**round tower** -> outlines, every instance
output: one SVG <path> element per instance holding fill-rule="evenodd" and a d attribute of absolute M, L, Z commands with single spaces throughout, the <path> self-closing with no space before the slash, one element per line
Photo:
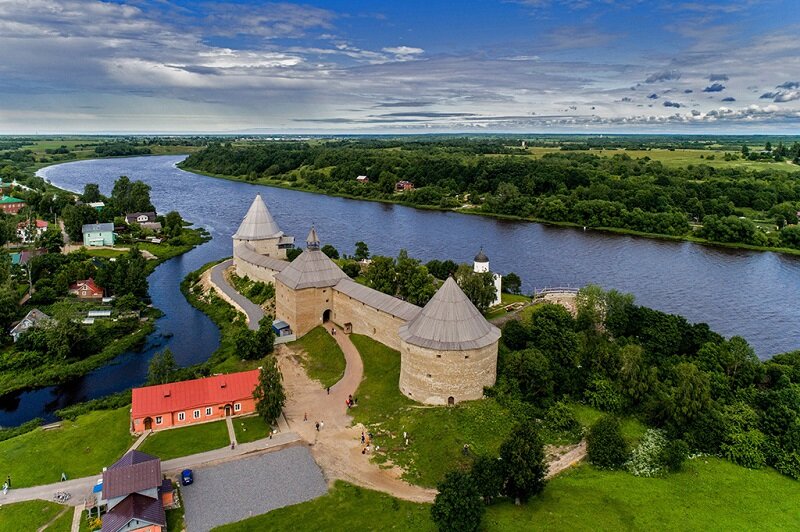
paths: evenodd
<path fill-rule="evenodd" d="M 483 396 L 483 388 L 495 384 L 500 330 L 486 320 L 451 277 L 442 286 L 419 314 L 400 328 L 401 367 L 399 386 L 402 393 L 418 402 L 441 405 L 454 404 L 461 401 L 479 399 Z"/>

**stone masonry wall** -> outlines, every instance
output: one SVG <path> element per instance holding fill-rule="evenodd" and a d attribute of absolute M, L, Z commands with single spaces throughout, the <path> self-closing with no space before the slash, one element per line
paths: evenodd
<path fill-rule="evenodd" d="M 453 397 L 456 403 L 466 400 L 481 399 L 484 386 L 492 386 L 496 379 L 497 351 L 498 347 L 497 342 L 480 349 L 464 351 L 435 351 L 401 341 L 401 356 L 400 391 L 415 401 L 429 404 L 446 405 L 449 397 Z"/>
<path fill-rule="evenodd" d="M 274 277 L 277 272 L 271 269 L 251 263 L 234 255 L 234 264 L 236 268 L 236 274 L 240 277 L 244 277 L 246 276 L 252 280 L 268 283 L 274 283 Z"/>
<path fill-rule="evenodd" d="M 365 335 L 395 350 L 400 350 L 399 327 L 404 325 L 405 321 L 369 306 L 340 292 L 334 290 L 334 300 L 332 320 L 341 327 L 346 323 L 352 323 L 352 333 Z"/>
<path fill-rule="evenodd" d="M 323 314 L 325 310 L 333 308 L 333 296 L 331 288 L 310 288 L 299 290 L 291 290 L 279 281 L 276 281 L 276 319 L 287 321 L 298 338 L 323 323 Z"/>
<path fill-rule="evenodd" d="M 233 242 L 234 248 L 241 243 L 245 243 L 249 245 L 254 249 L 256 253 L 274 258 L 285 260 L 286 258 L 286 249 L 278 249 L 278 238 L 271 238 L 269 239 L 254 240 L 234 239 Z"/>

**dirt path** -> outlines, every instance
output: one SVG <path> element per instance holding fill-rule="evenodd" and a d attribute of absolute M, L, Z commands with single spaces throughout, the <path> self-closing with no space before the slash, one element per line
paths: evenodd
<path fill-rule="evenodd" d="M 400 478 L 402 471 L 398 468 L 384 469 L 371 462 L 369 454 L 363 455 L 360 441 L 363 425 L 352 425 L 352 417 L 348 415 L 345 402 L 351 394 L 355 393 L 363 377 L 363 364 L 359 353 L 350 340 L 341 330 L 337 329 L 336 339 L 346 358 L 346 368 L 343 378 L 327 392 L 320 384 L 310 379 L 299 362 L 298 355 L 285 346 L 279 346 L 277 356 L 288 398 L 284 412 L 290 427 L 309 443 L 312 454 L 328 480 L 341 479 L 360 486 L 388 493 L 399 498 L 416 502 L 432 502 L 436 494 L 436 490 L 424 488 L 407 483 Z M 317 432 L 316 425 L 318 421 L 322 423 L 321 429 Z"/>

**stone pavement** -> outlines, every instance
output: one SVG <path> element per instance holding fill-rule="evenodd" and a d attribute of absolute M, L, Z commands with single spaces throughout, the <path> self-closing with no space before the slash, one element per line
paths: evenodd
<path fill-rule="evenodd" d="M 224 271 L 233 264 L 233 260 L 230 259 L 216 265 L 210 269 L 210 282 L 223 298 L 245 314 L 247 318 L 248 328 L 252 330 L 258 330 L 259 322 L 264 315 L 264 313 L 260 306 L 255 304 L 234 289 L 225 278 Z"/>

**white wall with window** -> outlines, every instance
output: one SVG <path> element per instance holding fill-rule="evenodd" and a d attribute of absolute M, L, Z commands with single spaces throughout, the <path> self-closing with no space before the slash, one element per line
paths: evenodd
<path fill-rule="evenodd" d="M 212 414 L 212 409 L 211 407 L 207 407 L 205 411 L 206 416 L 211 416 Z"/>
<path fill-rule="evenodd" d="M 184 421 L 185 419 L 185 413 L 183 412 L 179 412 L 178 415 L 178 420 L 180 421 Z"/>
<path fill-rule="evenodd" d="M 239 403 L 235 403 L 234 406 L 234 411 L 239 412 L 237 411 L 241 411 L 241 404 Z"/>

